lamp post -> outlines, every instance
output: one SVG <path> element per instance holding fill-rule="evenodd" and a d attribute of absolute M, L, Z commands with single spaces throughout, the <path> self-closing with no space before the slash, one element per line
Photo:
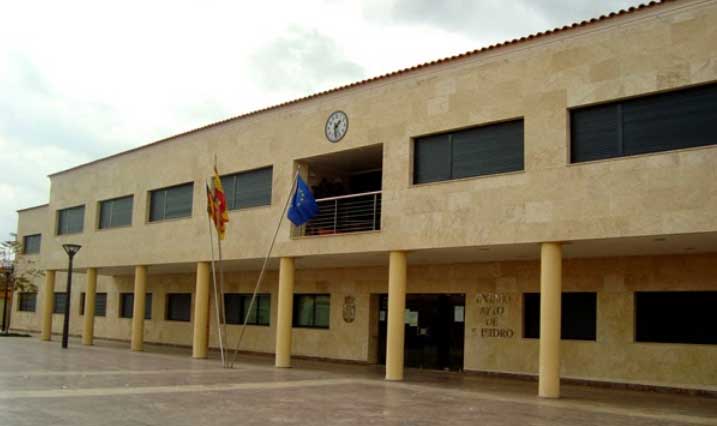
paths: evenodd
<path fill-rule="evenodd" d="M 65 306 L 62 341 L 62 348 L 68 348 L 69 319 L 70 315 L 71 288 L 73 267 L 73 259 L 76 254 L 80 250 L 81 246 L 76 244 L 63 244 L 63 247 L 69 258 L 66 295 Z"/>
<path fill-rule="evenodd" d="M 8 301 L 9 289 L 14 268 L 11 263 L 4 268 L 5 277 L 4 300 L 3 309 L 2 326 L 2 330 L 7 334 L 9 331 L 9 326 L 7 318 L 8 306 Z"/>

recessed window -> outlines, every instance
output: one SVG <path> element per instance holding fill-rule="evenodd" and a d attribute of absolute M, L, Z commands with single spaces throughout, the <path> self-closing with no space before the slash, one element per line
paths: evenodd
<path fill-rule="evenodd" d="M 294 327 L 325 328 L 329 328 L 330 320 L 330 294 L 300 294 L 294 296 L 293 321 Z"/>
<path fill-rule="evenodd" d="M 134 293 L 120 293 L 120 318 L 133 318 L 133 313 Z M 145 293 L 145 306 L 144 319 L 151 320 L 152 315 L 152 293 Z"/>
<path fill-rule="evenodd" d="M 106 316 L 107 297 L 107 293 L 96 293 L 95 298 L 95 317 L 102 317 Z M 82 291 L 80 301 L 80 315 L 84 315 L 86 294 L 86 293 Z"/>
<path fill-rule="evenodd" d="M 85 209 L 83 205 L 76 207 L 58 210 L 57 215 L 57 234 L 60 235 L 79 233 L 83 231 L 84 217 L 84 213 Z"/>
<path fill-rule="evenodd" d="M 152 222 L 177 218 L 190 217 L 192 213 L 193 193 L 193 182 L 172 187 L 155 190 L 150 192 L 150 210 L 149 221 Z"/>
<path fill-rule="evenodd" d="M 67 295 L 63 292 L 54 292 L 54 297 L 53 314 L 64 314 L 67 300 Z"/>
<path fill-rule="evenodd" d="M 594 106 L 571 110 L 571 159 L 573 163 L 694 147 L 717 144 L 717 85 L 708 85 Z"/>
<path fill-rule="evenodd" d="M 250 306 L 252 294 L 224 294 L 226 322 L 229 324 L 243 324 Z M 270 325 L 270 307 L 271 303 L 269 294 L 257 294 L 255 301 L 248 318 L 247 324 L 252 325 Z"/>
<path fill-rule="evenodd" d="M 99 228 L 104 229 L 131 225 L 132 221 L 133 200 L 133 196 L 129 196 L 113 199 L 100 202 L 100 209 Z"/>
<path fill-rule="evenodd" d="M 36 234 L 32 235 L 28 235 L 23 237 L 23 246 L 22 248 L 23 254 L 29 255 L 30 254 L 36 254 L 40 253 L 41 243 L 41 234 Z"/>
<path fill-rule="evenodd" d="M 37 293 L 30 293 L 24 292 L 19 294 L 18 307 L 18 311 L 25 312 L 35 312 L 36 308 L 36 299 Z"/>
<path fill-rule="evenodd" d="M 717 344 L 717 291 L 668 291 L 664 292 L 635 292 L 635 299 L 635 341 L 642 342 L 701 344 Z"/>
<path fill-rule="evenodd" d="M 171 294 L 167 294 L 166 315 L 166 320 L 175 321 L 190 321 L 191 315 L 191 293 L 175 293 Z"/>
<path fill-rule="evenodd" d="M 260 206 L 271 204 L 272 186 L 272 177 L 273 167 L 269 167 L 225 176 L 221 178 L 227 202 L 228 209 L 232 210 Z"/>
<path fill-rule="evenodd" d="M 414 144 L 414 183 L 417 184 L 516 171 L 524 170 L 524 138 L 523 119 L 513 121 L 471 128 L 463 130 L 416 138 Z"/>
<path fill-rule="evenodd" d="M 562 293 L 561 302 L 561 339 L 570 340 L 596 340 L 597 304 L 597 294 L 593 292 L 572 292 Z M 540 338 L 540 293 L 524 293 L 524 321 L 523 334 L 524 338 Z"/>

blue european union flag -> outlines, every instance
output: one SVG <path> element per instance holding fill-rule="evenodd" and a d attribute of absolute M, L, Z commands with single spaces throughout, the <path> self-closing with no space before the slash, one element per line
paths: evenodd
<path fill-rule="evenodd" d="M 289 208 L 287 216 L 289 220 L 297 226 L 302 225 L 312 219 L 319 212 L 319 208 L 313 195 L 309 188 L 299 175 L 297 178 L 296 190 L 292 199 L 290 208 Z"/>

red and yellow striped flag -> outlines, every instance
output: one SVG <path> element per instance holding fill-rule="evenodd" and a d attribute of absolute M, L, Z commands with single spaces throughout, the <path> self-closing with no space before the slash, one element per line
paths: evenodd
<path fill-rule="evenodd" d="M 213 220 L 215 224 L 220 241 L 224 239 L 226 228 L 225 224 L 229 221 L 226 198 L 224 192 L 220 177 L 219 176 L 217 168 L 215 166 L 212 182 L 213 189 L 212 194 Z"/>

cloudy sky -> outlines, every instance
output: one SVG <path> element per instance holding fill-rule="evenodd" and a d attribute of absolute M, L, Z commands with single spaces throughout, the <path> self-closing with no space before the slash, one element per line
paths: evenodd
<path fill-rule="evenodd" d="M 0 24 L 0 153 L 2 160 L 0 184 L 0 241 L 16 230 L 16 209 L 47 203 L 49 192 L 48 174 L 218 120 L 350 82 L 639 4 L 633 0 L 407 0 L 329 1 L 311 0 L 276 2 L 267 0 L 250 2 L 209 0 L 197 1 L 25 1 L 3 2 Z"/>

